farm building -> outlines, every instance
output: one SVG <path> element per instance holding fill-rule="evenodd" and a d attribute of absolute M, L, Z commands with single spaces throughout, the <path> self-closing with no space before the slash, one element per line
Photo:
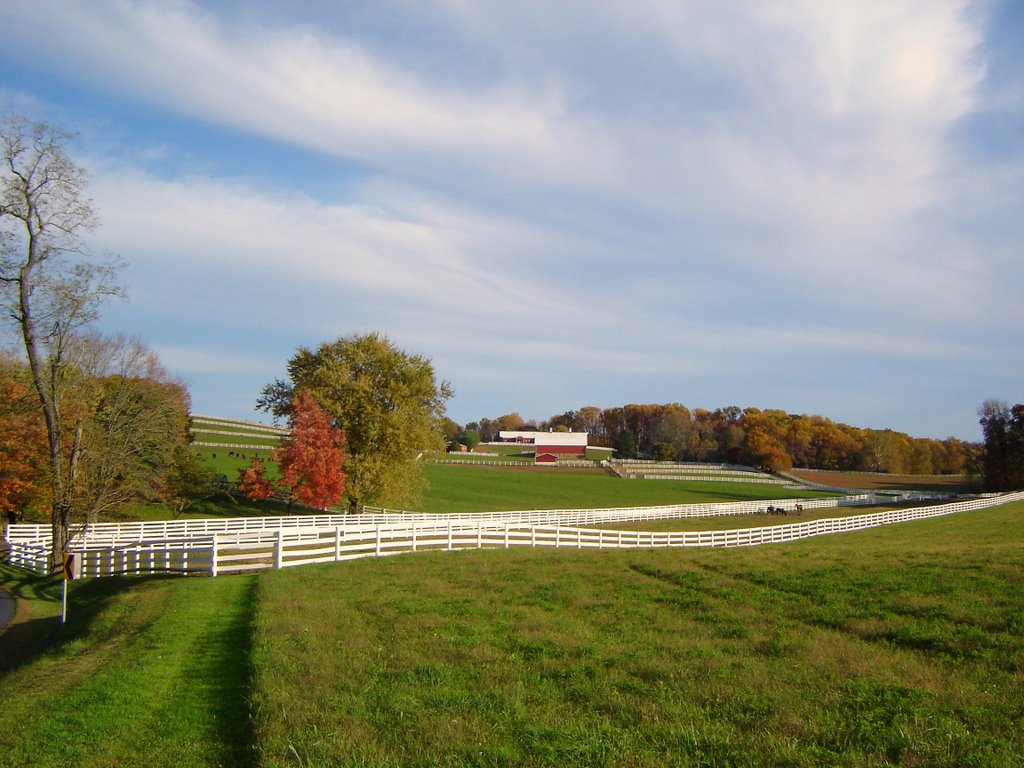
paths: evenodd
<path fill-rule="evenodd" d="M 559 458 L 585 458 L 588 444 L 588 432 L 547 432 L 503 431 L 499 433 L 500 441 L 534 445 L 535 450 L 535 462 L 540 463 L 557 463 Z"/>

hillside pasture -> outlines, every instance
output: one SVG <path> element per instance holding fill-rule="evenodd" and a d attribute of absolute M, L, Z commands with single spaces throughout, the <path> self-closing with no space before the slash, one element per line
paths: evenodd
<path fill-rule="evenodd" d="M 778 486 L 733 482 L 660 481 L 655 483 L 625 480 L 610 475 L 600 469 L 587 470 L 538 467 L 513 468 L 476 466 L 425 465 L 429 487 L 420 504 L 410 511 L 441 513 L 513 510 L 653 506 L 707 502 L 820 497 L 834 494 L 798 491 Z"/>
<path fill-rule="evenodd" d="M 191 433 L 194 451 L 207 465 L 233 482 L 237 479 L 239 471 L 246 466 L 253 457 L 258 457 L 269 463 L 274 450 L 280 446 L 282 436 L 287 434 L 287 430 L 270 425 L 245 421 L 193 415 L 191 419 Z"/>

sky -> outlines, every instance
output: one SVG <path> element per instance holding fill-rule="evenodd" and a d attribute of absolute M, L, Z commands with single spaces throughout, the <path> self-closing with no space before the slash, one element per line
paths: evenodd
<path fill-rule="evenodd" d="M 516 411 L 538 421 L 577 407 L 669 402 L 710 409 L 732 405 L 819 415 L 859 427 L 895 429 L 918 437 L 980 439 L 977 410 L 985 399 L 1024 402 L 1024 5 L 1017 0 L 641 0 L 595 3 L 584 0 L 374 0 L 370 2 L 7 0 L 0 4 L 0 112 L 16 112 L 76 132 L 70 155 L 87 170 L 102 226 L 86 238 L 91 252 L 120 254 L 128 300 L 104 306 L 102 330 L 138 335 L 188 384 L 197 414 L 270 420 L 253 409 L 262 386 L 281 376 L 295 350 L 357 333 L 380 331 L 405 351 L 427 356 L 455 391 L 447 412 L 459 424 Z"/>

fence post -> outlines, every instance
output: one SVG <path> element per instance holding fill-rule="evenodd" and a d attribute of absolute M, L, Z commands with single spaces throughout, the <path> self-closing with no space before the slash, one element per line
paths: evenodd
<path fill-rule="evenodd" d="M 211 552 L 211 565 L 210 569 L 211 577 L 216 577 L 218 574 L 218 565 L 217 561 L 218 555 L 218 537 L 216 533 L 212 537 Z"/>
<path fill-rule="evenodd" d="M 341 553 L 342 527 L 338 524 L 335 528 L 335 562 L 340 561 Z"/>
<path fill-rule="evenodd" d="M 478 520 L 477 523 L 478 528 L 477 533 L 477 549 L 482 549 L 482 521 Z"/>
<path fill-rule="evenodd" d="M 447 527 L 447 550 L 451 551 L 453 547 L 452 530 L 452 524 L 449 519 Z"/>
<path fill-rule="evenodd" d="M 375 527 L 375 556 L 380 556 L 381 552 L 381 527 L 378 522 Z"/>
<path fill-rule="evenodd" d="M 417 530 L 415 520 L 412 525 L 412 537 L 411 550 L 414 554 L 417 550 L 417 540 L 416 536 Z"/>
<path fill-rule="evenodd" d="M 504 529 L 504 548 L 507 549 L 509 548 L 509 525 L 510 524 L 506 523 Z"/>
<path fill-rule="evenodd" d="M 283 567 L 284 553 L 284 532 L 283 528 L 278 528 L 276 537 L 275 548 L 275 569 L 280 569 Z"/>

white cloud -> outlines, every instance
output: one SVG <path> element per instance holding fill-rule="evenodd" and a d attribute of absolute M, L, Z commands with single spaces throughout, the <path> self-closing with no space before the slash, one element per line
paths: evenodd
<path fill-rule="evenodd" d="M 445 358 L 451 370 L 481 383 L 532 369 L 618 378 L 719 381 L 718 387 L 743 385 L 748 365 L 765 372 L 800 360 L 922 365 L 986 363 L 1019 336 L 1021 164 L 1000 158 L 983 165 L 966 153 L 961 130 L 986 110 L 1020 111 L 1019 84 L 1004 76 L 998 93 L 984 94 L 984 18 L 967 0 L 784 1 L 640 0 L 629 3 L 482 3 L 459 0 L 367 7 L 362 26 L 348 12 L 296 18 L 291 5 L 244 4 L 244 17 L 221 6 L 112 0 L 71 4 L 45 0 L 0 4 L 0 43 L 10 61 L 20 57 L 83 89 L 181 120 L 181 136 L 166 130 L 141 149 L 115 134 L 125 116 L 90 116 L 115 126 L 108 157 L 91 162 L 104 225 L 97 242 L 125 255 L 142 284 L 131 291 L 180 303 L 181 313 L 205 311 L 187 289 L 190 275 L 212 273 L 228 284 L 224 300 L 237 324 L 267 332 L 284 326 L 304 343 L 351 331 L 381 328 L 406 345 Z M 186 135 L 193 122 L 227 146 L 236 132 L 273 154 L 275 142 L 311 163 L 341 158 L 338 183 L 312 183 L 260 156 L 244 178 L 223 176 L 226 163 Z M 185 366 L 216 368 L 188 343 L 167 343 Z M 252 318 L 240 310 L 262 301 Z M 5 104 L 25 96 L 0 92 Z"/>
<path fill-rule="evenodd" d="M 440 165 L 464 165 L 468 158 L 494 175 L 568 182 L 601 175 L 602 141 L 566 120 L 557 92 L 527 92 L 508 82 L 477 91 L 465 91 L 432 81 L 374 56 L 357 41 L 323 33 L 307 23 L 274 28 L 249 23 L 230 24 L 190 2 L 161 3 L 114 0 L 85 4 L 49 2 L 8 6 L 0 15 L 7 29 L 18 33 L 5 41 L 14 47 L 31 38 L 37 64 L 67 71 L 72 61 L 75 77 L 191 117 L 236 128 L 337 157 L 352 158 L 393 168 L 414 155 L 422 164 L 431 153 L 440 153 Z"/>
<path fill-rule="evenodd" d="M 261 373 L 274 372 L 282 368 L 279 360 L 244 354 L 235 354 L 217 348 L 168 344 L 155 346 L 154 350 L 165 366 L 181 375 L 196 374 L 236 374 L 242 371 Z"/>
<path fill-rule="evenodd" d="M 393 186 L 367 189 L 367 199 L 343 204 L 328 204 L 286 192 L 274 197 L 251 188 L 207 178 L 158 179 L 138 169 L 97 169 L 92 190 L 105 223 L 97 239 L 106 248 L 126 255 L 135 263 L 172 261 L 185 274 L 198 275 L 215 265 L 235 272 L 234 291 L 244 294 L 248 282 L 287 281 L 306 287 L 311 296 L 330 295 L 342 302 L 352 297 L 409 304 L 427 310 L 467 316 L 488 312 L 493 306 L 505 304 L 539 322 L 558 316 L 562 319 L 585 312 L 576 300 L 558 293 L 537 270 L 537 251 L 582 247 L 575 239 L 537 225 L 461 208 Z"/>

